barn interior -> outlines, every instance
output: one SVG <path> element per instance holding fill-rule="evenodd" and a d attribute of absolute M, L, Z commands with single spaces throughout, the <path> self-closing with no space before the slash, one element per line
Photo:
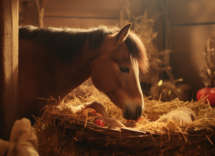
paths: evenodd
<path fill-rule="evenodd" d="M 9 0 L 11 1 L 3 0 L 0 3 L 1 17 L 0 22 L 1 72 L 1 95 L 0 114 L 1 121 L 0 139 L 9 140 L 12 127 L 17 118 L 17 88 L 22 86 L 17 86 L 19 60 L 18 59 L 19 51 L 18 42 L 19 26 L 24 26 L 31 25 L 41 28 L 55 27 L 58 28 L 75 28 L 86 29 L 103 25 L 111 27 L 116 26 L 120 28 L 129 23 L 133 24 L 131 28 L 135 33 L 139 35 L 145 47 L 149 61 L 149 68 L 147 73 L 140 72 L 140 84 L 145 100 L 146 109 L 144 116 L 148 120 L 140 126 L 130 131 L 125 128 L 110 130 L 99 127 L 95 127 L 90 120 L 87 126 L 83 123 L 79 124 L 79 118 L 75 115 L 70 118 L 70 113 L 57 111 L 51 106 L 47 104 L 46 109 L 49 114 L 43 114 L 41 118 L 37 118 L 34 126 L 34 130 L 39 140 L 39 145 L 38 154 L 43 155 L 83 155 L 214 155 L 215 151 L 214 143 L 215 139 L 215 113 L 213 105 L 215 105 L 215 91 L 213 90 L 215 83 L 215 56 L 214 48 L 215 46 L 213 37 L 215 32 L 214 9 L 215 2 L 211 0 L 111 0 L 82 0 L 78 1 L 70 0 Z M 126 123 L 122 116 L 115 116 L 121 112 L 117 107 L 111 105 L 111 101 L 94 88 L 92 82 L 89 80 L 80 87 L 72 91 L 65 100 L 65 105 L 60 101 L 62 108 L 68 107 L 67 102 L 74 106 L 78 106 L 87 102 L 98 101 L 104 104 L 106 112 L 112 117 Z M 186 124 L 186 126 L 173 120 L 159 129 L 159 123 L 164 121 L 163 115 L 179 108 L 180 107 L 186 107 L 192 110 L 196 117 L 196 122 Z M 47 131 L 42 132 L 43 126 L 53 121 L 54 118 L 61 127 L 55 132 L 51 131 L 56 125 L 47 127 Z M 59 139 L 59 135 L 64 135 L 69 136 L 74 139 L 65 141 L 65 136 Z M 204 96 L 205 88 L 212 91 Z M 50 139 L 52 134 L 55 141 L 46 139 L 46 137 Z M 56 144 L 47 145 L 54 141 Z M 151 123 L 157 121 L 156 126 Z M 68 134 L 68 131 L 77 135 Z M 70 123 L 76 123 L 70 127 Z M 162 137 L 165 138 L 162 145 Z M 198 92 L 203 89 L 203 93 Z M 212 96 L 211 101 L 208 96 Z M 151 125 L 147 125 L 149 120 Z M 131 138 L 124 137 L 129 135 Z M 123 143 L 126 139 L 127 144 Z M 120 143 L 121 136 L 123 139 Z M 71 146 L 72 150 L 68 150 Z"/>

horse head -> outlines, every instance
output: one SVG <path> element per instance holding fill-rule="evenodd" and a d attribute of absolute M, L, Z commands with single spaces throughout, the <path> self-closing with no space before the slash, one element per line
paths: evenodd
<path fill-rule="evenodd" d="M 139 69 L 146 71 L 148 65 L 148 61 L 145 50 L 144 46 L 139 37 L 134 33 L 130 31 L 131 24 L 130 23 L 117 32 L 106 36 L 100 47 L 96 50 L 100 51 L 100 55 L 96 60 L 92 73 L 92 80 L 96 88 L 105 93 L 112 101 L 112 102 L 122 110 L 124 118 L 130 120 L 135 120 L 140 117 L 144 108 L 144 100 L 139 80 Z"/>

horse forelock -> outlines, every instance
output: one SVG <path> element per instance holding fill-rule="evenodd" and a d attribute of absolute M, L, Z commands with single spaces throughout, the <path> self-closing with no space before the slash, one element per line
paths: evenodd
<path fill-rule="evenodd" d="M 141 40 L 135 33 L 131 32 L 128 36 L 126 40 L 125 41 L 125 42 L 132 57 L 133 58 L 137 60 L 140 68 L 144 73 L 148 70 L 148 60 L 145 47 Z"/>

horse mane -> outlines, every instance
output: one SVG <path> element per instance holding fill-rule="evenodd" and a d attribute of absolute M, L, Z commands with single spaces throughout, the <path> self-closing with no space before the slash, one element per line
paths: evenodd
<path fill-rule="evenodd" d="M 32 40 L 37 44 L 43 46 L 48 49 L 51 49 L 55 54 L 58 57 L 64 62 L 68 62 L 81 50 L 84 45 L 85 41 L 88 40 L 90 48 L 95 50 L 96 49 L 100 46 L 106 36 L 110 34 L 116 33 L 119 29 L 115 27 L 109 28 L 105 26 L 101 26 L 96 28 L 82 29 L 60 28 L 55 28 L 51 27 L 45 28 L 40 28 L 33 26 L 25 26 L 23 27 L 19 27 L 19 38 L 22 39 Z M 144 49 L 141 50 L 138 44 L 135 41 L 134 37 L 130 33 L 125 41 L 130 53 L 133 58 L 139 60 L 138 62 L 145 66 L 146 69 L 148 65 L 148 61 L 145 52 L 144 46 L 140 47 Z"/>

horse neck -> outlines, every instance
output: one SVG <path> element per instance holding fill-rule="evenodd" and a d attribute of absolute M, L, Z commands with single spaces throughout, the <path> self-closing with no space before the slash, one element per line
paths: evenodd
<path fill-rule="evenodd" d="M 56 77 L 57 85 L 57 95 L 61 97 L 62 98 L 66 96 L 67 94 L 80 85 L 89 78 L 91 77 L 91 75 L 93 68 L 94 61 L 97 57 L 99 55 L 98 52 L 91 50 L 90 49 L 89 44 L 87 41 L 84 45 L 83 49 L 73 58 L 71 60 L 69 64 L 63 65 L 65 64 L 60 64 L 56 67 L 57 69 L 57 79 Z"/>

